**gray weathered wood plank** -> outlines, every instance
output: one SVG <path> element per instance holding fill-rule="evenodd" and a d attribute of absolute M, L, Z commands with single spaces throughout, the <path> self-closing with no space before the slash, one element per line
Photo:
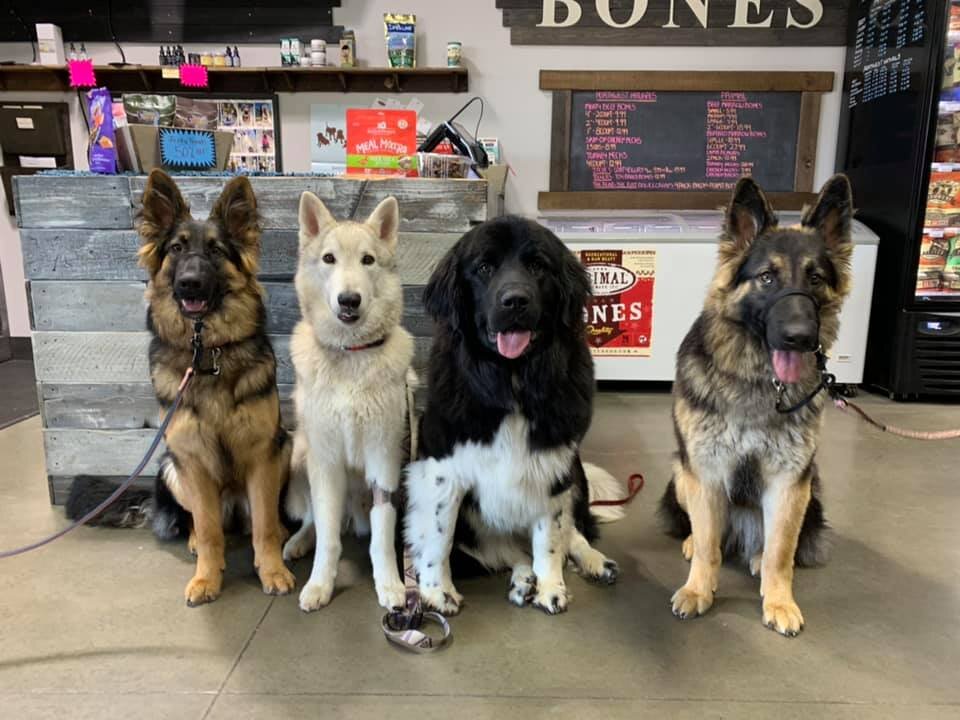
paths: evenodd
<path fill-rule="evenodd" d="M 131 228 L 133 224 L 133 209 L 128 178 L 121 176 L 54 176 L 32 175 L 14 177 L 18 211 L 17 220 L 20 227 L 51 228 Z"/>
<path fill-rule="evenodd" d="M 148 428 L 127 430 L 44 429 L 43 434 L 46 456 L 47 475 L 74 475 L 83 474 L 124 476 L 132 470 L 142 457 L 156 432 Z M 157 472 L 159 453 L 157 453 L 143 472 L 148 475 Z"/>
<path fill-rule="evenodd" d="M 136 332 L 144 329 L 146 308 L 143 298 L 146 282 L 122 281 L 60 281 L 34 280 L 29 283 L 29 294 L 33 319 L 33 329 L 39 331 L 82 331 Z M 268 332 L 276 334 L 290 333 L 301 316 L 295 289 L 292 283 L 265 282 Z M 403 324 L 414 336 L 431 336 L 432 325 L 422 306 L 423 285 L 404 287 L 404 309 Z"/>
<path fill-rule="evenodd" d="M 156 428 L 159 424 L 159 408 L 151 383 L 105 383 L 99 384 L 65 383 L 41 383 L 39 392 L 43 403 L 46 428 L 72 428 L 106 430 Z M 293 384 L 278 385 L 281 401 L 281 414 L 285 428 L 294 426 L 294 413 L 292 401 Z"/>
<path fill-rule="evenodd" d="M 28 280 L 146 280 L 146 275 L 137 264 L 138 237 L 134 231 L 25 229 L 20 232 L 25 275 Z M 397 263 L 403 282 L 412 285 L 424 285 L 441 257 L 460 237 L 460 232 L 401 232 L 397 254 Z M 292 278 L 296 270 L 298 251 L 297 231 L 293 230 L 266 230 L 262 237 L 261 278 Z"/>
<path fill-rule="evenodd" d="M 297 229 L 300 196 L 305 191 L 312 192 L 322 199 L 333 215 L 339 219 L 365 219 L 381 200 L 391 195 L 397 198 L 400 206 L 402 232 L 466 231 L 470 226 L 486 219 L 487 183 L 482 180 L 388 179 L 367 181 L 343 178 L 302 177 L 251 177 L 265 229 Z M 176 181 L 196 218 L 205 218 L 221 193 L 225 178 L 179 177 Z M 139 211 L 146 177 L 134 177 L 129 179 L 131 196 L 135 211 Z"/>
<path fill-rule="evenodd" d="M 149 367 L 147 353 L 150 337 L 148 332 L 35 332 L 33 336 L 35 369 L 38 381 L 46 384 L 61 383 L 149 383 Z M 270 339 L 277 357 L 277 381 L 281 384 L 294 383 L 294 373 L 289 354 L 290 335 L 271 335 Z M 422 373 L 432 340 L 424 337 L 415 339 L 416 352 L 413 364 L 418 373 Z"/>

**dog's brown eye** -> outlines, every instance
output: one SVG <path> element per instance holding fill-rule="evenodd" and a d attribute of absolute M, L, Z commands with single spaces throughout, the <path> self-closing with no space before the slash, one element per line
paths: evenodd
<path fill-rule="evenodd" d="M 480 263 L 477 267 L 478 274 L 483 275 L 488 275 L 492 272 L 492 268 L 490 264 L 486 263 Z"/>
<path fill-rule="evenodd" d="M 545 269 L 543 264 L 538 260 L 530 260 L 527 266 L 530 272 L 536 274 L 542 273 Z"/>
<path fill-rule="evenodd" d="M 176 254 L 181 252 L 183 248 L 181 244 L 179 243 L 173 243 L 170 247 L 169 249 L 171 253 Z"/>
<path fill-rule="evenodd" d="M 369 254 L 364 254 L 361 261 L 363 265 L 371 265 L 375 263 L 375 257 Z"/>
<path fill-rule="evenodd" d="M 812 273 L 809 278 L 811 286 L 819 286 L 823 281 L 823 277 L 818 273 Z"/>
<path fill-rule="evenodd" d="M 322 256 L 322 261 L 327 264 L 335 264 L 335 258 L 332 253 L 327 253 Z"/>
<path fill-rule="evenodd" d="M 210 251 L 213 256 L 218 257 L 223 256 L 225 253 L 220 247 L 216 246 L 212 246 Z"/>
<path fill-rule="evenodd" d="M 774 277 L 772 273 L 768 271 L 763 271 L 765 272 L 760 273 L 757 277 L 761 284 L 766 285 L 770 285 L 773 281 Z"/>

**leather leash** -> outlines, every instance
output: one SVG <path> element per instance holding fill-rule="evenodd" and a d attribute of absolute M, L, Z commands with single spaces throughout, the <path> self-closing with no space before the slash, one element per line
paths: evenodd
<path fill-rule="evenodd" d="M 925 440 L 944 440 L 960 438 L 960 429 L 951 429 L 939 431 L 918 431 L 882 423 L 871 416 L 854 402 L 841 396 L 835 376 L 827 371 L 826 355 L 820 346 L 816 352 L 817 366 L 821 376 L 820 382 L 814 390 L 796 404 L 786 408 L 782 407 L 786 386 L 775 378 L 773 382 L 777 390 L 776 411 L 781 414 L 791 414 L 809 405 L 819 393 L 825 390 L 833 401 L 835 406 L 841 410 L 852 409 L 859 418 L 882 432 L 910 439 Z"/>

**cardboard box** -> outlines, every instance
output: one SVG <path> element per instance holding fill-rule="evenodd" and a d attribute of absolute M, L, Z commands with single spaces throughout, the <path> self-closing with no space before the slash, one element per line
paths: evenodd
<path fill-rule="evenodd" d="M 159 127 L 151 125 L 129 124 L 128 128 L 132 137 L 139 167 L 135 171 L 146 173 L 155 168 L 163 166 L 160 159 L 159 134 Z M 230 153 L 234 140 L 234 134 L 230 132 L 215 131 L 216 155 L 217 167 L 210 170 L 225 171 L 229 160 Z M 164 168 L 166 169 L 177 170 L 174 168 Z"/>
<path fill-rule="evenodd" d="M 57 25 L 46 23 L 36 23 L 36 29 L 39 61 L 41 65 L 66 65 L 66 59 L 61 30 Z"/>

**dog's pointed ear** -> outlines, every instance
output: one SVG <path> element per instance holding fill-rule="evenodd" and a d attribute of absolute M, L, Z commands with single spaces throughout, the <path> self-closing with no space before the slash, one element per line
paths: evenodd
<path fill-rule="evenodd" d="M 424 290 L 423 297 L 423 304 L 428 313 L 435 321 L 448 323 L 452 329 L 457 330 L 462 322 L 463 308 L 463 293 L 460 287 L 460 273 L 459 266 L 460 248 L 464 238 L 460 239 L 444 256 L 434 270 Z"/>
<path fill-rule="evenodd" d="M 814 206 L 804 212 L 801 222 L 803 226 L 816 230 L 824 239 L 829 249 L 835 249 L 850 242 L 853 213 L 853 203 L 852 190 L 849 180 L 845 175 L 837 174 L 830 178 L 824 185 Z"/>
<path fill-rule="evenodd" d="M 737 252 L 745 250 L 761 234 L 766 230 L 777 225 L 778 219 L 762 190 L 752 178 L 746 177 L 740 179 L 735 188 L 725 219 L 725 239 L 732 244 L 732 249 Z"/>
<path fill-rule="evenodd" d="M 139 252 L 140 263 L 151 276 L 158 271 L 162 260 L 162 250 L 164 242 L 178 223 L 189 215 L 189 206 L 182 196 L 174 180 L 167 173 L 155 168 L 149 175 L 142 197 L 142 208 L 139 215 L 138 229 L 142 242 Z"/>
<path fill-rule="evenodd" d="M 299 209 L 299 233 L 300 245 L 301 249 L 311 240 L 323 234 L 326 229 L 337 222 L 320 199 L 313 192 L 306 191 L 301 194 Z"/>
<path fill-rule="evenodd" d="M 379 239 L 391 253 L 395 250 L 398 240 L 398 233 L 400 222 L 399 206 L 396 199 L 391 196 L 382 200 L 367 219 L 366 225 L 372 229 Z"/>
<path fill-rule="evenodd" d="M 209 220 L 220 223 L 226 229 L 228 236 L 243 247 L 255 247 L 259 246 L 260 222 L 255 194 L 248 178 L 244 176 L 238 176 L 228 182 L 211 210 Z"/>

